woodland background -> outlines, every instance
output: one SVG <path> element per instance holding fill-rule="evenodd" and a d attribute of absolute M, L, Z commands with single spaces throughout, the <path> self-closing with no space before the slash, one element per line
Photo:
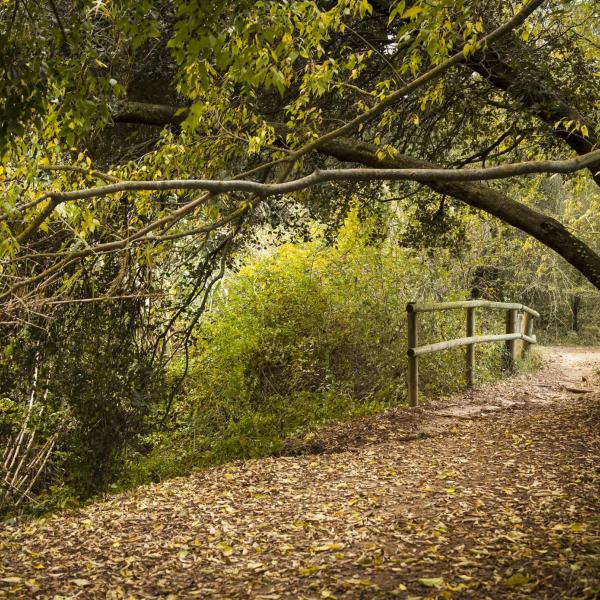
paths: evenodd
<path fill-rule="evenodd" d="M 125 191 L 74 202 L 59 194 L 123 181 L 251 178 L 263 182 L 280 182 L 341 164 L 403 168 L 413 159 L 456 169 L 569 157 L 596 151 L 600 118 L 600 18 L 595 0 L 549 0 L 493 44 L 480 46 L 481 38 L 518 14 L 521 2 L 314 0 L 215 2 L 0 0 L 0 346 L 0 514 L 7 519 L 24 511 L 39 513 L 76 505 L 102 494 L 235 459 L 285 452 L 288 439 L 308 435 L 317 425 L 405 403 L 405 302 L 477 298 L 524 302 L 543 314 L 537 333 L 542 343 L 596 343 L 600 338 L 599 265 L 600 199 L 597 164 L 572 174 L 541 173 L 477 184 L 398 181 L 336 182 L 287 195 L 257 196 L 239 191 L 205 196 L 173 185 L 163 190 Z M 453 351 L 423 359 L 424 395 L 436 397 L 464 386 L 462 353 Z M 434 341 L 463 333 L 462 314 L 424 318 L 420 338 Z M 479 382 L 500 375 L 501 348 L 479 348 Z M 448 61 L 457 51 L 461 59 L 436 77 L 386 105 L 395 91 Z M 378 111 L 328 146 L 314 141 L 374 109 Z M 477 323 L 481 332 L 499 332 L 504 324 L 491 313 Z"/>

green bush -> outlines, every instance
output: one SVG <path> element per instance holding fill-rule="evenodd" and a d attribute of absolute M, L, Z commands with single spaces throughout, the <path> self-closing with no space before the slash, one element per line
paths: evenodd
<path fill-rule="evenodd" d="M 409 299 L 440 299 L 433 288 L 433 282 L 443 280 L 451 287 L 451 271 L 438 266 L 433 273 L 429 261 L 388 241 L 372 245 L 370 232 L 352 212 L 333 247 L 320 241 L 285 245 L 250 260 L 226 280 L 209 313 L 197 330 L 185 390 L 175 406 L 169 431 L 146 440 L 154 449 L 145 457 L 132 457 L 127 478 L 133 483 L 185 473 L 195 468 L 239 458 L 250 458 L 279 452 L 286 438 L 326 422 L 381 410 L 406 401 L 406 357 L 405 304 Z M 452 392 L 464 385 L 464 358 L 456 352 L 432 355 L 422 359 L 422 389 L 426 396 Z M 423 316 L 420 336 L 428 342 L 464 335 L 465 318 L 462 310 Z M 500 351 L 498 346 L 478 348 L 480 378 L 489 378 L 494 369 L 498 373 Z M 479 323 L 480 330 L 499 326 L 501 314 Z M 463 291 L 446 292 L 446 299 L 466 297 Z"/>

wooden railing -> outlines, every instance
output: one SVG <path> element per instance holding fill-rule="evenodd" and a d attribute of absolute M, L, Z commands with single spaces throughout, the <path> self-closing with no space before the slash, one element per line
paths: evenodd
<path fill-rule="evenodd" d="M 540 317 L 538 312 L 522 304 L 516 303 L 494 302 L 483 300 L 422 304 L 411 302 L 406 305 L 408 332 L 408 396 L 410 406 L 417 406 L 419 389 L 418 357 L 424 355 L 460 346 L 466 346 L 466 379 L 469 387 L 474 386 L 475 374 L 475 343 L 506 342 L 507 368 L 512 371 L 515 367 L 517 348 L 517 340 L 523 340 L 523 355 L 527 352 L 531 344 L 537 343 L 533 330 L 533 320 Z M 466 308 L 466 337 L 418 346 L 417 319 L 418 313 L 450 310 Z M 506 334 L 475 336 L 475 308 L 496 308 L 506 310 Z"/>

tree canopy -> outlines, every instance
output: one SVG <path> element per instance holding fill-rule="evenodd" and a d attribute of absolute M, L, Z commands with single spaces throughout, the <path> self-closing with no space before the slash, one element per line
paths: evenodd
<path fill-rule="evenodd" d="M 2 264 L 0 297 L 5 320 L 20 319 L 21 312 L 71 296 L 82 272 L 106 264 L 99 256 L 128 256 L 126 270 L 161 261 L 173 250 L 191 256 L 223 255 L 267 213 L 278 212 L 290 197 L 320 210 L 332 210 L 339 185 L 324 191 L 306 190 L 318 182 L 360 182 L 365 194 L 381 199 L 404 187 L 397 180 L 412 180 L 490 214 L 528 233 L 560 254 L 596 286 L 600 286 L 600 259 L 586 238 L 514 197 L 507 187 L 476 182 L 534 172 L 587 171 L 600 184 L 597 131 L 600 92 L 598 76 L 598 7 L 594 1 L 533 0 L 525 4 L 466 1 L 415 2 L 378 0 L 308 1 L 219 3 L 189 2 L 42 2 L 35 6 L 15 0 L 0 7 L 3 87 L 0 127 L 2 153 Z M 339 170 L 338 166 L 361 165 L 361 171 Z M 564 165 L 543 161 L 561 157 Z"/>

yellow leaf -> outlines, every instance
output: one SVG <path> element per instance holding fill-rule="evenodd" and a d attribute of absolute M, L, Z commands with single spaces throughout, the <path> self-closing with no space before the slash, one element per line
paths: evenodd
<path fill-rule="evenodd" d="M 234 552 L 234 548 L 225 542 L 220 542 L 216 544 L 216 547 L 220 549 L 222 552 L 224 556 L 231 556 Z"/>
<path fill-rule="evenodd" d="M 423 578 L 418 580 L 419 583 L 425 587 L 440 589 L 444 586 L 444 578 Z"/>
<path fill-rule="evenodd" d="M 408 19 L 414 17 L 425 10 L 423 8 L 418 6 L 413 6 L 405 11 L 400 18 L 404 19 Z"/>
<path fill-rule="evenodd" d="M 299 569 L 300 574 L 304 576 L 308 576 L 318 572 L 321 568 L 320 566 L 316 566 L 303 567 Z"/>
<path fill-rule="evenodd" d="M 530 582 L 527 577 L 520 573 L 513 574 L 508 580 L 507 578 L 506 585 L 509 587 L 518 587 L 526 584 Z"/>
<path fill-rule="evenodd" d="M 343 544 L 335 543 L 330 543 L 315 547 L 314 546 L 314 551 L 319 552 L 330 551 L 339 550 L 343 548 L 344 546 Z"/>
<path fill-rule="evenodd" d="M 375 585 L 369 580 L 367 579 L 360 579 L 354 578 L 346 581 L 346 583 L 350 584 L 351 585 L 365 587 L 371 587 Z"/>

